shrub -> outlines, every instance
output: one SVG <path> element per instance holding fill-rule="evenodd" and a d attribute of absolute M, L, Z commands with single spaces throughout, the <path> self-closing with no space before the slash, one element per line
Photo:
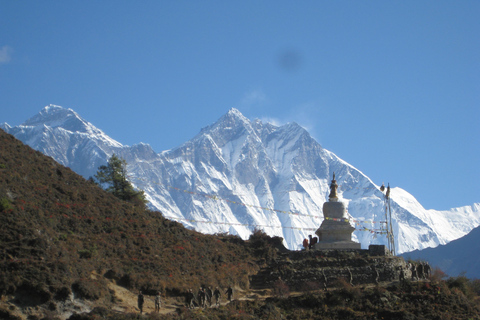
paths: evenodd
<path fill-rule="evenodd" d="M 430 280 L 433 282 L 437 282 L 444 279 L 448 277 L 442 270 L 438 268 L 434 268 L 432 273 L 430 277 Z"/>
<path fill-rule="evenodd" d="M 447 281 L 448 287 L 451 289 L 455 289 L 455 288 L 459 290 L 466 296 L 470 298 L 474 297 L 476 293 L 474 291 L 472 284 L 468 278 L 463 275 L 461 275 L 457 277 L 449 278 Z"/>
<path fill-rule="evenodd" d="M 343 278 L 338 281 L 341 285 L 341 287 L 340 292 L 346 300 L 350 300 L 351 301 L 360 299 L 360 298 L 362 294 L 360 288 L 358 287 L 353 286 L 348 283 Z"/>
<path fill-rule="evenodd" d="M 259 308 L 258 313 L 255 314 L 261 319 L 281 319 L 282 317 L 280 310 L 273 303 L 269 301 L 267 301 L 263 306 Z"/>
<path fill-rule="evenodd" d="M 76 296 L 89 300 L 97 300 L 108 294 L 106 283 L 103 281 L 97 281 L 89 279 L 80 279 L 72 284 L 72 290 Z"/>
<path fill-rule="evenodd" d="M 285 298 L 289 296 L 290 292 L 288 285 L 287 285 L 280 279 L 279 279 L 275 281 L 273 287 L 273 292 L 276 297 L 278 297 Z"/>
<path fill-rule="evenodd" d="M 317 291 L 323 289 L 323 285 L 319 282 L 311 281 L 305 281 L 307 282 L 303 282 L 300 286 L 299 291 L 306 292 Z"/>
<path fill-rule="evenodd" d="M 71 292 L 71 291 L 69 288 L 65 287 L 61 287 L 60 289 L 56 291 L 55 296 L 54 295 L 55 300 L 64 301 L 66 301 L 68 298 Z"/>
<path fill-rule="evenodd" d="M 48 302 L 52 296 L 47 287 L 40 283 L 34 283 L 25 281 L 17 288 L 17 292 L 21 298 L 22 301 L 27 304 L 34 305 L 42 304 Z"/>
<path fill-rule="evenodd" d="M 470 281 L 470 285 L 472 289 L 478 297 L 480 294 L 480 279 L 474 279 Z"/>
<path fill-rule="evenodd" d="M 96 255 L 98 250 L 97 246 L 95 245 L 87 249 L 79 250 L 78 249 L 78 253 L 80 257 L 80 258 L 89 259 Z"/>
<path fill-rule="evenodd" d="M 13 209 L 13 207 L 8 199 L 4 197 L 0 199 L 0 212 Z"/>
<path fill-rule="evenodd" d="M 327 292 L 326 296 L 325 301 L 328 306 L 341 306 L 344 304 L 344 300 L 343 298 L 338 291 L 334 291 L 330 292 Z"/>

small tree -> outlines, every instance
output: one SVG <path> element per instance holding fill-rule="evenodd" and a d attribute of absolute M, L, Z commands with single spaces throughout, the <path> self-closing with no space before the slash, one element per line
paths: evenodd
<path fill-rule="evenodd" d="M 107 186 L 106 190 L 122 200 L 138 203 L 145 205 L 146 201 L 144 193 L 142 190 L 138 191 L 134 189 L 130 182 L 127 179 L 127 169 L 126 171 L 127 164 L 126 160 L 120 158 L 113 154 L 106 165 L 100 166 L 95 177 L 99 184 L 103 186 Z"/>

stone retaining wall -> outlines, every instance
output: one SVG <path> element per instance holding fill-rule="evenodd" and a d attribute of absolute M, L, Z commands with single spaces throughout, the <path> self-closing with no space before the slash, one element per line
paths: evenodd
<path fill-rule="evenodd" d="M 379 282 L 399 280 L 400 270 L 403 269 L 407 278 L 409 275 L 404 258 L 390 255 L 384 246 L 374 246 L 367 250 L 320 250 L 292 251 L 285 253 L 279 253 L 276 260 L 260 270 L 258 274 L 251 277 L 251 288 L 272 288 L 279 279 L 289 286 L 293 290 L 302 290 L 310 288 L 320 288 L 336 286 L 341 279 L 354 285 L 365 284 L 374 284 Z"/>

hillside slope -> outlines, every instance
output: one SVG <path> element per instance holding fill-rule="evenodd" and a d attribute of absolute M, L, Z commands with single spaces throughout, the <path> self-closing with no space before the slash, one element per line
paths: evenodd
<path fill-rule="evenodd" d="M 281 260 L 278 251 L 282 239 L 270 239 L 257 232 L 246 242 L 235 236 L 212 236 L 185 229 L 182 225 L 165 219 L 159 214 L 117 199 L 75 173 L 0 130 L 0 275 L 0 319 L 69 319 L 74 320 L 107 319 L 139 319 L 133 300 L 139 289 L 149 295 L 158 290 L 172 298 L 191 288 L 207 285 L 224 287 L 234 285 L 239 289 L 249 287 L 249 277 L 259 270 L 258 260 L 264 268 L 278 268 L 279 263 L 290 266 L 292 261 L 288 259 Z M 468 319 L 479 313 L 476 298 L 466 298 L 467 291 L 459 291 L 457 284 L 441 284 L 441 295 L 434 285 L 413 284 L 365 289 L 350 286 L 340 279 L 330 279 L 341 287 L 328 292 L 310 292 L 319 286 L 319 279 L 305 279 L 311 285 L 304 294 L 290 298 L 259 299 L 252 295 L 253 301 L 235 301 L 219 308 L 195 309 L 178 308 L 175 313 L 165 315 L 151 314 L 139 317 L 146 319 L 199 319 L 214 318 L 269 319 L 276 318 L 307 319 L 371 319 L 375 318 L 424 319 L 444 318 L 455 312 L 458 319 Z M 276 295 L 288 295 L 288 288 L 275 284 L 274 291 L 281 289 Z M 341 257 L 341 263 L 357 260 Z M 127 303 L 118 299 L 131 299 Z M 315 254 L 322 260 L 321 252 Z M 118 309 L 121 304 L 127 309 Z"/>
<path fill-rule="evenodd" d="M 110 279 L 131 290 L 143 290 L 148 293 L 159 290 L 173 294 L 202 285 L 222 286 L 235 285 L 242 287 L 248 286 L 248 275 L 258 269 L 248 248 L 241 239 L 234 237 L 216 237 L 185 229 L 181 224 L 167 220 L 159 214 L 120 200 L 39 152 L 32 149 L 0 129 L 0 257 L 0 295 L 4 297 L 2 301 L 11 301 L 21 308 L 35 308 L 42 307 L 60 312 L 67 300 L 86 299 L 107 306 L 114 302 L 114 298 L 107 288 L 106 280 Z M 99 279 L 92 279 L 92 274 L 100 275 Z"/>

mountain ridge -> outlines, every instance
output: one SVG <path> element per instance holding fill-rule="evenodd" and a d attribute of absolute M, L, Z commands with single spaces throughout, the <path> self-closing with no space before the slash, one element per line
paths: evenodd
<path fill-rule="evenodd" d="M 428 248 L 421 250 L 417 250 L 403 254 L 402 256 L 406 259 L 428 261 L 433 267 L 437 267 L 451 277 L 460 276 L 462 274 L 469 278 L 480 279 L 480 257 L 476 254 L 471 253 L 480 251 L 480 227 L 476 227 L 469 233 L 463 237 L 452 241 L 444 245 L 440 245 L 434 248 Z M 468 247 L 468 251 L 464 250 Z"/>
<path fill-rule="evenodd" d="M 180 221 L 186 226 L 207 233 L 232 233 L 247 238 L 255 228 L 263 229 L 270 235 L 279 236 L 285 239 L 285 245 L 291 249 L 298 249 L 303 239 L 314 233 L 323 219 L 322 206 L 327 199 L 331 176 L 335 171 L 342 201 L 348 202 L 351 220 L 355 222 L 357 228 L 353 237 L 365 247 L 371 243 L 386 244 L 380 221 L 384 220 L 384 195 L 374 183 L 362 172 L 323 147 L 311 137 L 307 130 L 295 123 L 276 126 L 256 119 L 251 121 L 233 107 L 216 122 L 203 128 L 194 138 L 173 149 L 156 153 L 148 144 L 138 144 L 131 147 L 109 142 L 110 137 L 101 139 L 76 132 L 62 132 L 60 127 L 52 129 L 44 124 L 41 130 L 36 127 L 10 127 L 4 123 L 5 130 L 10 133 L 86 177 L 91 176 L 114 152 L 127 160 L 130 180 L 138 188 L 144 190 L 152 208 L 163 212 L 166 217 Z M 461 237 L 480 224 L 480 208 L 476 204 L 445 211 L 425 210 L 410 193 L 398 187 L 392 189 L 393 226 L 397 244 L 396 251 L 400 253 L 439 245 Z M 36 139 L 40 131 L 45 137 L 40 144 Z M 72 149 L 71 156 L 65 157 Z"/>

